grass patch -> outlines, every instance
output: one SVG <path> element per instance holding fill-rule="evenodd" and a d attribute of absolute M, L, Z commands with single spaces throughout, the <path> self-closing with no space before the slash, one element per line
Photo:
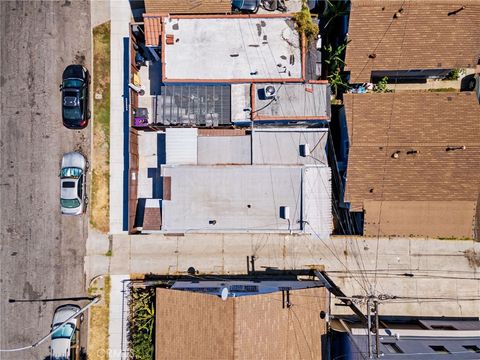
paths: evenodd
<path fill-rule="evenodd" d="M 88 358 L 90 360 L 108 360 L 108 345 L 109 338 L 108 334 L 109 320 L 109 310 L 110 292 L 111 286 L 110 277 L 106 275 L 106 277 L 95 280 L 95 285 L 89 288 L 89 294 L 94 295 L 101 295 L 102 297 L 101 301 L 97 304 L 91 307 L 89 311 Z"/>
<path fill-rule="evenodd" d="M 93 72 L 93 144 L 92 156 L 93 160 L 91 195 L 91 204 L 90 221 L 92 226 L 103 233 L 107 233 L 109 229 L 109 151 L 110 129 L 110 21 L 93 28 L 93 61 L 94 65 Z"/>
<path fill-rule="evenodd" d="M 110 257 L 113 255 L 112 250 L 108 250 L 105 254 L 105 256 Z"/>

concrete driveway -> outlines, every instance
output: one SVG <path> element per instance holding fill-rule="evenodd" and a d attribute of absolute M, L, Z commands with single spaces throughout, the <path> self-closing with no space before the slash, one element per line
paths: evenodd
<path fill-rule="evenodd" d="M 0 71 L 1 111 L 0 134 L 0 228 L 1 232 L 0 287 L 0 349 L 12 348 L 31 344 L 49 332 L 54 308 L 68 301 L 56 302 L 9 303 L 8 299 L 35 299 L 85 296 L 85 284 L 83 266 L 88 220 L 87 216 L 73 217 L 60 216 L 59 207 L 59 166 L 63 153 L 74 150 L 80 150 L 89 158 L 91 124 L 87 129 L 79 131 L 68 130 L 62 126 L 59 87 L 64 66 L 73 63 L 81 63 L 91 69 L 91 54 L 90 5 L 88 1 L 0 1 Z M 0 353 L 1 360 L 18 359 L 44 359 L 48 354 L 48 341 L 36 349 L 12 354 Z M 87 302 L 76 302 L 81 306 Z"/>

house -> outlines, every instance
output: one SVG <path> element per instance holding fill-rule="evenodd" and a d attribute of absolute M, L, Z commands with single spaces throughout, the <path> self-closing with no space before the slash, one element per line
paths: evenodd
<path fill-rule="evenodd" d="M 417 236 L 451 238 L 474 238 L 478 226 L 477 222 L 480 176 L 480 138 L 479 105 L 474 92 L 454 93 L 400 92 L 391 93 L 346 94 L 344 98 L 348 131 L 349 149 L 345 201 L 350 203 L 350 212 L 364 212 L 364 236 Z"/>
<path fill-rule="evenodd" d="M 238 129 L 227 129 L 223 130 L 188 128 L 168 128 L 163 132 L 144 132 L 139 135 L 139 168 L 136 174 L 138 203 L 136 212 L 135 229 L 144 233 L 151 231 L 178 232 L 300 232 L 314 233 L 321 238 L 328 237 L 332 229 L 331 194 L 331 171 L 328 165 L 325 149 L 328 137 L 328 130 L 324 128 L 260 128 L 252 130 Z"/>
<path fill-rule="evenodd" d="M 480 3 L 475 0 L 414 0 L 410 1 L 352 0 L 349 20 L 345 70 L 350 73 L 350 83 L 375 82 L 386 76 L 392 79 L 420 81 L 432 77 L 443 77 L 455 68 L 464 68 L 473 69 L 479 61 L 480 37 L 478 31 L 480 27 Z"/>
<path fill-rule="evenodd" d="M 282 275 L 278 280 L 266 274 L 237 280 L 220 276 L 210 277 L 208 275 L 175 282 L 171 289 L 157 288 L 156 293 L 155 349 L 156 359 L 219 359 L 226 360 L 259 358 L 264 359 L 322 359 L 322 342 L 326 333 L 326 321 L 320 317 L 320 313 L 328 311 L 328 293 L 319 281 L 298 281 L 295 277 Z"/>
<path fill-rule="evenodd" d="M 378 355 L 383 359 L 411 358 L 416 359 L 478 359 L 480 355 L 480 322 L 478 318 L 421 317 L 379 316 L 379 344 Z M 331 323 L 331 348 L 330 356 L 334 359 L 359 360 L 368 358 L 369 353 L 368 344 L 368 332 L 363 324 L 353 317 L 336 316 Z M 376 359 L 376 334 L 371 334 L 370 338 L 372 343 L 371 352 Z"/>
<path fill-rule="evenodd" d="M 326 80 L 318 80 L 315 69 L 307 69 L 307 63 L 314 67 L 316 52 L 307 52 L 306 41 L 298 32 L 291 14 L 215 15 L 174 15 L 145 13 L 143 25 L 133 24 L 131 40 L 134 54 L 149 59 L 144 66 L 131 65 L 132 83 L 144 90 L 144 94 L 139 96 L 137 92 L 132 91 L 133 109 L 142 109 L 144 115 L 132 115 L 132 125 L 139 129 L 156 128 L 167 126 L 228 127 L 248 124 L 254 120 L 258 124 L 269 122 L 326 122 L 330 120 L 330 86 Z"/>

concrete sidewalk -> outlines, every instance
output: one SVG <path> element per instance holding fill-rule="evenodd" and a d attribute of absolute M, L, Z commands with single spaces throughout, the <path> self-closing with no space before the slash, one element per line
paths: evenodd
<path fill-rule="evenodd" d="M 129 70 L 124 68 L 124 40 L 129 37 L 129 23 L 132 17 L 130 6 L 128 0 L 112 0 L 110 3 L 111 27 L 111 57 L 110 72 L 111 76 L 110 91 L 110 198 L 110 233 L 123 233 L 123 219 L 124 197 L 124 156 L 125 152 L 124 145 L 125 134 L 124 123 L 124 73 Z"/>
<path fill-rule="evenodd" d="M 271 267 L 282 269 L 304 268 L 313 265 L 324 265 L 341 288 L 349 295 L 361 295 L 372 292 L 392 295 L 415 298 L 402 303 L 382 305 L 383 313 L 409 315 L 479 316 L 480 301 L 461 300 L 467 298 L 480 298 L 480 264 L 469 263 L 468 254 L 480 253 L 480 243 L 466 240 L 445 240 L 409 238 L 382 238 L 336 237 L 323 241 L 303 235 L 259 234 L 188 234 L 182 236 L 157 235 L 114 235 L 112 239 L 112 257 L 108 258 L 111 274 L 174 274 L 185 273 L 191 265 L 201 273 L 228 274 L 246 273 L 246 256 L 256 255 L 256 268 Z M 103 272 L 105 268 L 100 265 L 105 256 L 90 253 L 86 275 L 90 278 Z M 418 298 L 448 298 L 453 300 L 436 302 L 434 307 L 429 300 L 422 301 Z M 402 275 L 413 273 L 414 277 Z"/>

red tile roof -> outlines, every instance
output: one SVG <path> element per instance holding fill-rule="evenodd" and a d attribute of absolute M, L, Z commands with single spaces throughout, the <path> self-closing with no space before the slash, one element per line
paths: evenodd
<path fill-rule="evenodd" d="M 144 20 L 145 42 L 145 46 L 160 46 L 160 37 L 162 29 L 161 21 L 162 21 L 160 16 L 144 14 Z"/>

